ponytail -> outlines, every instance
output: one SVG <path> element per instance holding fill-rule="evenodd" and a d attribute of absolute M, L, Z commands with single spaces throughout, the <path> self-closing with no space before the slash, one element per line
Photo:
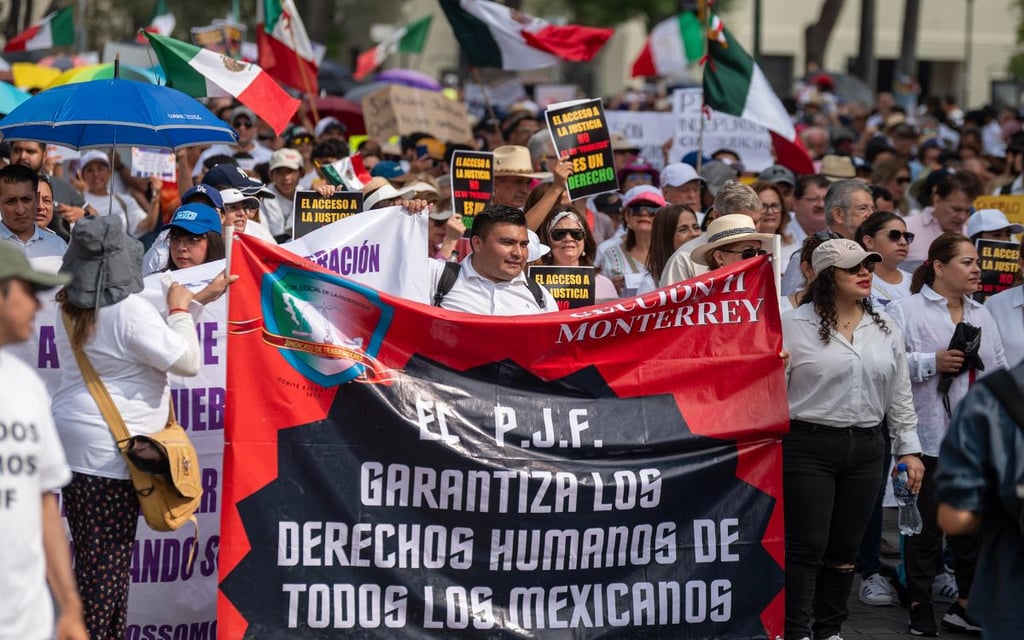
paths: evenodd
<path fill-rule="evenodd" d="M 910 288 L 911 293 L 915 294 L 920 292 L 924 285 L 932 286 L 935 278 L 935 271 L 931 261 L 926 261 L 918 266 L 913 273 Z"/>

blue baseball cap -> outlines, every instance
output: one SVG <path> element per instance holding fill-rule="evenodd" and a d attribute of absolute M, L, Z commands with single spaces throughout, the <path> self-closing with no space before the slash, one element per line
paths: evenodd
<path fill-rule="evenodd" d="M 220 216 L 215 209 L 207 205 L 199 203 L 184 204 L 176 210 L 168 226 L 180 228 L 195 235 L 201 235 L 211 231 L 222 234 L 222 224 Z"/>
<path fill-rule="evenodd" d="M 183 205 L 191 203 L 196 198 L 205 198 L 217 209 L 223 209 L 223 200 L 219 191 L 206 184 L 199 184 L 191 188 L 183 194 L 181 201 Z M 199 204 L 205 204 L 201 200 Z"/>
<path fill-rule="evenodd" d="M 382 177 L 390 180 L 404 175 L 405 173 L 400 163 L 392 161 L 379 161 L 373 168 L 370 173 L 372 177 Z"/>

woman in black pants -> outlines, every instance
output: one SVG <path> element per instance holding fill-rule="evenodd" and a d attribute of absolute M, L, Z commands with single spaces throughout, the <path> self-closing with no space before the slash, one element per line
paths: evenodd
<path fill-rule="evenodd" d="M 783 441 L 783 468 L 786 544 L 786 640 L 838 639 L 855 576 L 854 566 L 857 550 L 869 519 L 882 475 L 882 459 L 887 455 L 881 430 L 886 414 L 894 452 L 908 465 L 912 487 L 917 490 L 923 474 L 905 351 L 898 329 L 880 312 L 874 310 L 870 301 L 872 270 L 881 255 L 866 251 L 852 240 L 836 239 L 823 242 L 812 254 L 814 276 L 801 306 L 783 316 L 784 347 L 790 354 L 787 374 L 791 429 Z"/>

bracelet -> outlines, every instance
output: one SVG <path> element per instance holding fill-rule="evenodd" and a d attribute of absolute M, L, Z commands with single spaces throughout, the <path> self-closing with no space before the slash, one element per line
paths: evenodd
<path fill-rule="evenodd" d="M 182 313 L 190 313 L 188 309 L 186 308 L 177 307 L 175 308 L 170 308 L 168 311 L 168 315 L 172 315 L 172 314 L 181 312 Z"/>

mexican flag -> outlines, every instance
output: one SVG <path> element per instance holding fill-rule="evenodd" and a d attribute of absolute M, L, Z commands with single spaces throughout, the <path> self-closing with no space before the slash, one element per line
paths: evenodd
<path fill-rule="evenodd" d="M 696 13 L 692 11 L 687 11 L 660 22 L 652 29 L 643 48 L 633 64 L 631 76 L 663 76 L 680 75 L 686 73 L 691 65 L 698 63 L 704 54 L 705 32 Z"/>
<path fill-rule="evenodd" d="M 377 68 L 393 53 L 398 52 L 417 54 L 421 52 L 425 43 L 433 17 L 429 15 L 398 30 L 375 47 L 361 53 L 357 58 L 356 69 L 352 77 L 356 80 L 360 80 Z"/>
<path fill-rule="evenodd" d="M 298 108 L 300 101 L 292 97 L 259 66 L 235 60 L 222 54 L 176 39 L 147 33 L 148 38 L 166 75 L 167 85 L 194 97 L 233 97 L 250 108 L 278 133 L 283 131 Z"/>
<path fill-rule="evenodd" d="M 259 62 L 266 72 L 282 84 L 313 95 L 318 91 L 317 64 L 316 57 L 302 20 L 293 0 L 263 0 L 259 7 L 262 11 L 262 24 L 257 26 L 257 41 Z"/>
<path fill-rule="evenodd" d="M 141 30 L 145 32 L 154 33 L 164 36 L 170 36 L 176 25 L 176 16 L 167 9 L 166 0 L 157 0 L 153 11 L 147 25 Z M 144 34 L 140 33 L 136 37 L 136 42 L 145 44 L 146 40 Z"/>
<path fill-rule="evenodd" d="M 555 26 L 546 21 L 488 0 L 439 0 L 456 36 L 472 67 L 497 68 L 514 71 L 535 69 L 551 66 L 564 60 L 584 62 L 592 59 L 612 35 L 614 30 L 572 25 Z"/>
<path fill-rule="evenodd" d="M 4 47 L 4 52 L 28 51 L 48 49 L 59 46 L 72 45 L 75 40 L 75 33 L 73 17 L 74 6 L 69 6 L 46 16 L 9 40 Z"/>
<path fill-rule="evenodd" d="M 703 76 L 703 92 L 705 104 L 713 109 L 752 121 L 768 129 L 771 134 L 778 162 L 799 174 L 814 173 L 813 163 L 798 139 L 791 119 L 763 72 L 727 29 L 721 28 L 721 38 L 708 38 L 708 57 Z"/>

